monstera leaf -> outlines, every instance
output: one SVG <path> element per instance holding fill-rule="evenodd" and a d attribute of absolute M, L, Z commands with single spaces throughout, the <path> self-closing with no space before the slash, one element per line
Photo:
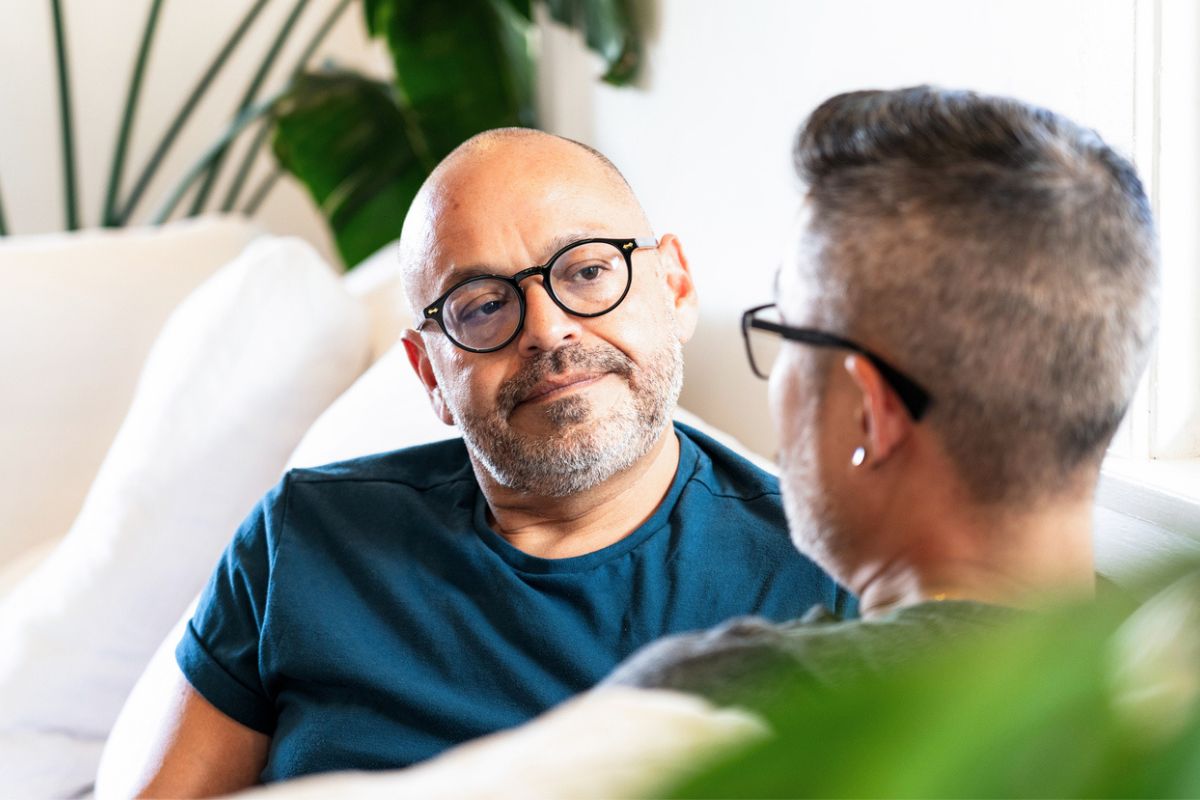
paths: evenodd
<path fill-rule="evenodd" d="M 346 265 L 355 265 L 398 236 L 407 208 L 432 166 L 411 140 L 409 121 L 393 87 L 350 72 L 331 72 L 302 75 L 276 108 L 277 121 L 273 148 L 280 166 L 301 178 L 333 229 L 339 251 Z"/>
<path fill-rule="evenodd" d="M 617 86 L 627 85 L 635 78 L 640 62 L 640 41 L 637 36 L 630 4 L 627 0 L 544 0 L 552 18 L 565 25 L 582 31 L 588 47 L 602 56 L 608 66 L 602 80 Z"/>
<path fill-rule="evenodd" d="M 393 88 L 346 71 L 301 75 L 277 108 L 274 147 L 279 163 L 306 186 L 327 217 L 348 269 L 396 237 L 413 194 L 433 166 L 465 139 L 484 130 L 513 125 L 536 127 L 534 0 L 456 0 L 452 3 L 420 0 L 363 0 L 362 7 L 369 33 L 386 40 L 396 70 Z M 551 18 L 583 32 L 587 45 L 603 57 L 605 82 L 627 84 L 636 74 L 640 54 L 627 0 L 543 0 Z"/>

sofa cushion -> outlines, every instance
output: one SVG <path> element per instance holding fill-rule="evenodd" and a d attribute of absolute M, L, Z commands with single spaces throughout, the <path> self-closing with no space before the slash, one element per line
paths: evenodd
<path fill-rule="evenodd" d="M 396 343 L 322 414 L 305 435 L 289 460 L 289 467 L 312 467 L 374 453 L 392 450 L 459 436 L 457 429 L 444 424 L 433 412 L 426 392 L 409 364 L 402 344 Z"/>
<path fill-rule="evenodd" d="M 62 537 L 74 518 L 129 405 L 141 367 L 167 316 L 191 290 L 238 254 L 261 231 L 239 217 L 195 219 L 154 229 L 84 232 L 0 239 L 0 362 L 5 370 L 0 396 L 0 524 L 0 564 L 41 542 Z"/>
<path fill-rule="evenodd" d="M 153 652 L 208 577 L 232 533 L 258 497 L 274 483 L 299 438 L 321 411 L 357 377 L 370 354 L 365 312 L 311 247 L 299 241 L 263 238 L 196 290 L 170 318 L 145 365 L 132 405 L 71 530 L 59 547 L 0 603 L 0 768 L 6 792 L 21 796 L 72 796 L 91 785 L 103 743 L 124 701 Z"/>
<path fill-rule="evenodd" d="M 400 274 L 399 246 L 398 241 L 385 246 L 345 275 L 343 281 L 350 294 L 360 299 L 366 307 L 370 318 L 373 363 L 387 353 L 397 341 L 401 332 L 412 325 L 412 318 L 407 306 Z"/>

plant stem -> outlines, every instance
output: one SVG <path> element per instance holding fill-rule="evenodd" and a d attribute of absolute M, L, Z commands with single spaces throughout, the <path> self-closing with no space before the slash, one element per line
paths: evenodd
<path fill-rule="evenodd" d="M 266 4 L 269 0 L 257 0 L 247 12 L 186 99 L 142 171 L 131 193 L 118 218 L 118 224 L 127 224 L 148 186 L 186 122 L 220 70 Z"/>
<path fill-rule="evenodd" d="M 191 187 L 207 170 L 212 163 L 244 129 L 260 117 L 271 112 L 274 106 L 283 95 L 281 91 L 264 102 L 246 109 L 238 115 L 222 135 L 218 138 L 189 170 L 153 218 L 152 224 L 157 225 L 166 222 L 182 198 Z"/>
<path fill-rule="evenodd" d="M 130 84 L 112 161 L 107 190 L 101 216 L 102 226 L 111 227 L 118 225 L 117 207 L 121 180 L 143 79 L 163 0 L 153 0 L 142 37 Z"/>
<path fill-rule="evenodd" d="M 260 184 L 252 194 L 242 212 L 247 216 L 252 216 L 256 213 L 263 202 L 279 180 L 284 174 L 284 170 L 280 167 L 276 166 L 272 173 L 267 176 Z"/>
<path fill-rule="evenodd" d="M 70 95 L 70 85 L 61 0 L 51 0 L 53 15 L 58 77 L 64 181 L 64 198 L 66 226 L 68 230 L 78 230 L 79 224 L 77 185 L 75 168 L 74 139 Z"/>
<path fill-rule="evenodd" d="M 261 121 L 250 144 L 246 150 L 223 200 L 220 208 L 222 212 L 228 212 L 232 210 L 249 176 L 250 171 L 256 158 L 270 134 L 272 129 L 268 120 Z"/>
<path fill-rule="evenodd" d="M 248 177 L 254 161 L 264 144 L 272 129 L 268 122 L 264 121 L 260 126 L 252 143 L 244 155 L 239 165 L 234 178 L 221 206 L 222 212 L 228 212 L 233 209 Z M 354 0 L 341 0 L 327 16 L 315 33 L 296 62 L 291 74 L 292 79 L 298 76 L 303 70 L 312 56 L 345 11 Z"/>
<path fill-rule="evenodd" d="M 0 237 L 8 235 L 7 226 L 4 214 L 3 207 L 2 193 L 0 193 Z"/>
<path fill-rule="evenodd" d="M 296 23 L 310 0 L 297 0 L 276 36 L 242 98 L 237 109 L 238 115 L 250 107 Z M 229 146 L 228 142 L 216 156 L 208 167 L 202 184 L 194 198 L 188 216 L 194 216 L 202 210 L 218 176 Z"/>

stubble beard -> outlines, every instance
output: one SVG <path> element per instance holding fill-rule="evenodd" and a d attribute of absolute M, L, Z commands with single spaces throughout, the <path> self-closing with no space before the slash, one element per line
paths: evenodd
<path fill-rule="evenodd" d="M 813 402 L 799 413 L 809 414 L 805 434 L 794 441 L 784 443 L 780 453 L 780 475 L 785 514 L 793 545 L 804 555 L 829 572 L 844 548 L 837 535 L 833 512 L 821 478 L 815 439 L 817 411 Z"/>
<path fill-rule="evenodd" d="M 517 491 L 547 497 L 562 497 L 588 490 L 631 468 L 649 452 L 667 425 L 683 385 L 682 345 L 672 337 L 652 361 L 641 368 L 613 346 L 605 344 L 590 347 L 575 345 L 540 354 L 526 363 L 521 372 L 501 385 L 496 406 L 488 411 L 461 410 L 457 415 L 460 428 L 471 453 L 498 484 Z M 546 378 L 569 370 L 611 374 L 626 382 L 630 393 L 600 418 L 589 400 L 579 392 L 545 404 L 539 410 L 552 429 L 548 434 L 521 433 L 512 427 L 508 419 L 527 391 Z"/>

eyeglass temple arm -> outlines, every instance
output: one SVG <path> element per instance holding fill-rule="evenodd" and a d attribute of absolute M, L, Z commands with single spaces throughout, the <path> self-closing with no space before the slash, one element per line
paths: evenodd
<path fill-rule="evenodd" d="M 903 374 L 872 353 L 858 349 L 854 350 L 867 358 L 885 377 L 895 390 L 909 412 L 914 421 L 919 421 L 923 416 L 929 405 L 929 396 L 924 390 Z"/>
<path fill-rule="evenodd" d="M 763 320 L 753 320 L 753 326 L 770 330 L 789 340 L 803 342 L 811 345 L 842 348 L 850 350 L 868 359 L 883 375 L 896 392 L 914 420 L 919 421 L 927 410 L 930 400 L 928 393 L 909 378 L 884 360 L 856 343 L 831 334 L 818 331 L 798 330 Z"/>

